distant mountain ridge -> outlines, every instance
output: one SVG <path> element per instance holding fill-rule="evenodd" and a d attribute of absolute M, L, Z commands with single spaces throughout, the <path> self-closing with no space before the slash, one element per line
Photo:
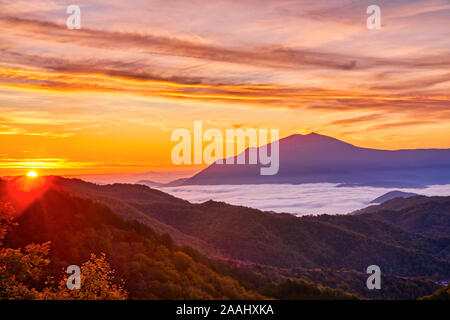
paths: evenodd
<path fill-rule="evenodd" d="M 349 185 L 358 185 L 390 187 L 421 187 L 433 184 L 450 184 L 450 149 L 426 149 L 390 151 L 357 147 L 337 139 L 314 133 L 306 135 L 293 135 L 279 140 L 279 173 L 272 176 L 260 176 L 260 165 L 223 165 L 215 163 L 182 183 L 184 185 L 235 184 L 273 184 L 277 183 L 286 184 L 318 183 L 325 182 Z M 244 151 L 247 160 L 249 156 L 249 149 Z M 270 148 L 270 144 L 259 148 Z"/>
<path fill-rule="evenodd" d="M 431 237 L 450 237 L 450 197 L 435 197 L 415 196 L 413 197 L 392 199 L 381 204 L 368 207 L 352 213 L 363 217 L 388 223 L 395 225 L 406 231 L 420 234 Z M 450 246 L 447 250 L 450 254 Z"/>
<path fill-rule="evenodd" d="M 391 191 L 379 197 L 378 197 L 370 202 L 372 204 L 381 204 L 387 201 L 397 198 L 407 198 L 415 196 L 418 196 L 418 194 L 414 193 L 405 192 L 394 190 L 396 191 Z"/>
<path fill-rule="evenodd" d="M 181 248 L 174 245 L 171 236 L 156 233 L 146 225 L 133 221 L 126 221 L 106 206 L 88 199 L 78 197 L 52 184 L 46 191 L 32 202 L 17 218 L 17 224 L 11 227 L 6 237 L 6 244 L 12 248 L 22 248 L 31 243 L 43 243 L 50 242 L 51 248 L 50 254 L 51 262 L 49 271 L 58 272 L 71 264 L 81 265 L 93 253 L 97 254 L 104 253 L 119 276 L 123 280 L 130 299 L 236 299 L 262 299 L 263 295 L 244 289 L 236 279 L 231 278 L 229 274 L 221 274 L 211 262 L 188 247 Z M 6 190 L 7 186 L 0 180 L 0 201 L 15 202 Z M 0 292 L 3 297 L 5 287 L 0 286 Z M 308 285 L 309 289 L 315 289 L 314 285 Z M 44 274 L 50 276 L 54 273 Z"/>

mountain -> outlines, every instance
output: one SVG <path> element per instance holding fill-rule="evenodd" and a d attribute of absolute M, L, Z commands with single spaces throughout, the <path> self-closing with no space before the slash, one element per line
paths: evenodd
<path fill-rule="evenodd" d="M 167 187 L 173 187 L 180 186 L 184 184 L 188 178 L 181 178 L 172 181 L 168 183 L 162 183 L 156 182 L 149 180 L 141 180 L 136 183 L 138 184 L 142 184 L 152 188 Z"/>
<path fill-rule="evenodd" d="M 394 225 L 406 231 L 421 234 L 430 237 L 450 237 L 450 197 L 435 197 L 415 196 L 406 198 L 396 198 L 375 206 L 371 206 L 361 210 L 356 211 L 354 214 L 358 215 L 364 218 L 380 221 Z M 450 253 L 450 247 L 446 250 Z"/>
<path fill-rule="evenodd" d="M 211 201 L 200 204 L 193 204 L 141 185 L 126 185 L 118 184 L 106 186 L 95 185 L 78 180 L 55 178 L 53 183 L 75 194 L 93 199 L 111 207 L 127 219 L 137 219 L 150 226 L 165 227 L 179 245 L 189 244 L 203 252 L 217 252 L 216 256 L 284 268 L 300 267 L 307 268 L 323 268 L 363 270 L 369 265 L 376 264 L 393 274 L 404 276 L 427 276 L 450 277 L 450 264 L 446 257 L 442 255 L 448 245 L 448 240 L 438 240 L 411 233 L 391 224 L 359 216 L 297 217 L 287 214 L 273 214 L 255 209 Z"/>
<path fill-rule="evenodd" d="M 127 220 L 135 220 L 149 226 L 159 233 L 164 234 L 166 233 L 171 235 L 177 243 L 194 247 L 211 256 L 221 256 L 219 252 L 206 242 L 196 237 L 184 233 L 170 225 L 162 222 L 151 215 L 147 214 L 141 210 L 140 206 L 151 203 L 154 207 L 163 206 L 168 203 L 184 205 L 189 205 L 189 202 L 172 196 L 158 190 L 152 189 L 143 185 L 121 184 L 103 185 L 103 186 L 77 179 L 66 179 L 58 177 L 50 177 L 53 184 L 60 186 L 74 194 L 84 198 L 89 198 L 95 201 L 102 203 Z"/>
<path fill-rule="evenodd" d="M 50 187 L 37 197 L 15 220 L 16 224 L 7 234 L 5 242 L 8 248 L 23 248 L 32 243 L 40 244 L 50 242 L 51 251 L 48 257 L 51 261 L 48 277 L 72 265 L 81 265 L 93 253 L 99 255 L 104 253 L 120 279 L 125 280 L 125 287 L 131 299 L 247 299 L 264 298 L 260 294 L 246 290 L 234 279 L 227 275 L 216 272 L 213 265 L 206 259 L 187 247 L 183 248 L 175 246 L 170 236 L 157 234 L 149 227 L 134 221 L 126 222 L 107 207 L 87 199 L 82 199 L 54 186 Z M 4 187 L 0 185 L 1 193 L 0 203 L 6 200 L 15 205 L 15 200 L 9 196 Z"/>
<path fill-rule="evenodd" d="M 207 168 L 185 181 L 183 185 L 236 184 L 266 184 L 283 183 L 294 184 L 327 182 L 348 185 L 362 185 L 390 187 L 417 187 L 432 184 L 445 184 L 450 183 L 450 149 L 408 150 L 391 151 L 361 148 L 327 136 L 313 133 L 306 135 L 293 135 L 279 140 L 279 171 L 276 175 L 268 176 L 260 175 L 260 165 L 245 164 L 241 165 L 226 165 L 214 163 Z M 257 148 L 265 151 L 268 147 L 271 151 L 272 144 Z M 246 149 L 244 153 L 248 161 L 250 149 Z"/>
<path fill-rule="evenodd" d="M 137 184 L 141 184 L 151 187 L 160 187 L 165 185 L 164 183 L 156 182 L 149 180 L 141 180 L 136 183 Z"/>
<path fill-rule="evenodd" d="M 418 194 L 405 192 L 394 190 L 396 191 L 391 191 L 371 201 L 370 203 L 373 203 L 380 204 L 392 199 L 400 197 L 401 198 L 410 198 L 408 197 L 418 196 Z"/>

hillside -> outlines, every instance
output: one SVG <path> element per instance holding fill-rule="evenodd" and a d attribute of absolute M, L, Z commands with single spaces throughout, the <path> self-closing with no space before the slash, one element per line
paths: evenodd
<path fill-rule="evenodd" d="M 159 192 L 143 186 L 122 185 L 106 186 L 98 186 L 75 180 L 57 179 L 56 183 L 73 192 L 94 198 L 107 205 L 111 201 L 105 194 L 134 208 L 133 214 L 144 215 L 152 218 L 146 221 L 150 226 L 153 221 L 169 226 L 184 235 L 196 238 L 216 250 L 224 257 L 280 267 L 313 267 L 346 268 L 361 270 L 374 263 L 394 274 L 405 276 L 428 276 L 449 277 L 450 263 L 442 259 L 441 253 L 448 246 L 447 242 L 430 239 L 419 235 L 415 235 L 380 221 L 374 228 L 365 218 L 347 216 L 345 221 L 338 217 L 336 221 L 328 221 L 324 218 L 305 217 L 301 218 L 286 214 L 277 215 L 254 209 L 210 201 L 202 204 L 192 204 L 182 200 L 162 196 Z M 132 197 L 124 191 L 131 191 Z"/>
<path fill-rule="evenodd" d="M 104 252 L 112 267 L 117 271 L 117 276 L 125 280 L 125 287 L 131 299 L 212 299 L 224 298 L 235 299 L 262 298 L 259 294 L 249 292 L 230 277 L 218 274 L 208 266 L 207 260 L 202 262 L 189 255 L 189 248 L 183 249 L 175 246 L 168 235 L 158 235 L 150 228 L 135 222 L 126 222 L 106 207 L 89 200 L 84 200 L 59 190 L 51 188 L 42 195 L 17 218 L 18 225 L 11 229 L 5 240 L 7 246 L 11 248 L 22 248 L 31 243 L 43 243 L 51 241 L 51 249 L 49 257 L 52 262 L 50 266 L 52 274 L 72 264 L 81 265 L 93 253 L 99 255 Z"/>
<path fill-rule="evenodd" d="M 426 253 L 436 258 L 446 260 L 450 260 L 450 253 L 448 250 L 450 246 L 450 237 L 429 238 L 421 234 L 410 232 L 388 222 L 382 221 L 368 217 L 345 215 L 322 215 L 313 217 L 304 217 L 304 219 L 310 219 L 313 221 L 319 221 L 337 226 L 373 239 L 378 239 L 383 242 L 394 246 L 398 246 L 415 250 Z"/>
<path fill-rule="evenodd" d="M 356 299 L 354 295 L 301 280 L 281 280 L 274 282 L 261 274 L 239 269 L 218 261 L 212 261 L 188 246 L 176 246 L 169 234 L 160 235 L 147 226 L 136 221 L 126 221 L 105 206 L 91 200 L 77 197 L 53 183 L 48 183 L 42 193 L 29 193 L 34 197 L 25 210 L 17 211 L 21 207 L 16 198 L 11 193 L 15 188 L 0 180 L 0 299 L 8 298 L 33 299 L 39 297 L 47 299 L 66 299 L 101 298 L 116 299 L 119 295 L 109 288 L 113 295 L 104 288 L 95 289 L 97 285 L 107 285 L 105 279 L 109 282 L 113 273 L 118 284 L 123 283 L 125 293 L 120 296 L 131 299 L 262 299 L 267 297 L 282 299 L 294 298 L 303 299 Z M 57 286 L 63 269 L 72 264 L 85 266 L 90 264 L 93 281 L 89 282 L 90 295 L 66 293 L 65 285 Z M 12 269 L 14 276 L 20 276 L 21 282 L 12 287 L 5 272 L 9 272 L 11 266 L 2 264 L 9 260 L 18 266 L 19 270 Z M 15 218 L 4 238 L 5 206 L 17 209 L 12 214 Z M 34 275 L 22 277 L 19 269 L 25 267 L 24 272 L 28 274 L 32 266 L 37 267 L 36 262 L 40 265 L 39 277 Z M 24 297 L 23 293 L 26 287 L 41 289 L 45 286 L 42 296 L 37 296 L 38 290 Z M 23 256 L 22 262 L 16 261 L 20 251 Z M 109 263 L 113 269 L 105 274 Z M 101 258 L 93 261 L 92 254 Z M 97 295 L 104 290 L 108 294 Z"/>
<path fill-rule="evenodd" d="M 347 185 L 361 185 L 391 187 L 416 187 L 434 184 L 445 184 L 450 183 L 450 149 L 402 150 L 393 151 L 361 148 L 327 136 L 313 133 L 306 135 L 295 134 L 279 140 L 279 171 L 276 175 L 268 176 L 260 175 L 260 164 L 227 165 L 213 164 L 192 177 L 184 181 L 183 185 L 238 184 L 268 184 L 283 183 L 294 184 L 326 182 Z M 250 152 L 263 150 L 265 154 L 267 149 L 271 150 L 271 144 L 256 149 L 254 148 L 243 151 L 247 160 Z"/>
<path fill-rule="evenodd" d="M 390 200 L 379 205 L 369 207 L 358 211 L 354 213 L 368 219 L 377 220 L 395 225 L 407 231 L 421 234 L 430 237 L 450 237 L 450 197 L 434 197 L 416 196 L 407 198 L 398 198 Z"/>

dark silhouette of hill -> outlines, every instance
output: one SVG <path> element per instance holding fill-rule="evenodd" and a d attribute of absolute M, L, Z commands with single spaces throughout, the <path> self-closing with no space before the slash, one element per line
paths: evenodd
<path fill-rule="evenodd" d="M 450 183 L 450 149 L 402 150 L 392 151 L 361 148 L 327 136 L 312 133 L 307 135 L 293 135 L 279 140 L 279 173 L 272 176 L 260 176 L 260 165 L 221 165 L 215 163 L 187 180 L 182 184 L 189 185 L 230 184 L 258 184 L 285 183 L 294 184 L 326 182 L 347 185 L 361 185 L 391 187 L 415 187 L 433 184 L 443 184 Z M 249 157 L 249 148 L 244 151 L 247 161 Z M 267 145 L 259 148 L 267 149 Z"/>
<path fill-rule="evenodd" d="M 416 233 L 431 237 L 450 237 L 450 197 L 434 197 L 416 196 L 407 198 L 396 198 L 383 203 L 379 205 L 369 207 L 355 212 L 355 214 L 367 219 L 377 220 L 397 226 L 407 231 Z"/>
<path fill-rule="evenodd" d="M 418 194 L 406 192 L 399 191 L 395 190 L 396 191 L 391 191 L 371 201 L 370 203 L 380 204 L 392 199 L 397 198 L 407 198 L 415 196 L 418 196 Z"/>
<path fill-rule="evenodd" d="M 162 187 L 173 187 L 180 186 L 184 184 L 184 182 L 188 180 L 188 178 L 181 178 L 172 181 L 168 183 L 162 183 L 156 182 L 149 180 L 141 180 L 136 183 L 138 184 L 142 184 L 152 188 L 155 187 L 157 188 Z"/>
<path fill-rule="evenodd" d="M 275 270 L 271 267 L 257 265 L 250 270 L 256 270 L 265 274 L 272 274 L 276 272 L 281 275 L 303 279 L 322 286 L 338 289 L 350 292 L 360 297 L 377 300 L 382 299 L 398 299 L 403 300 L 408 299 L 416 299 L 438 290 L 442 286 L 429 279 L 408 278 L 389 275 L 383 272 L 382 281 L 382 290 L 367 290 L 366 282 L 367 278 L 367 273 L 354 270 L 344 269 L 335 270 L 328 268 L 320 268 L 306 269 L 302 268 L 282 269 Z"/>
<path fill-rule="evenodd" d="M 116 272 L 118 277 L 125 280 L 125 287 L 131 299 L 247 299 L 262 298 L 262 295 L 248 291 L 228 275 L 222 275 L 215 272 L 206 258 L 197 259 L 195 252 L 188 248 L 181 248 L 174 245 L 170 236 L 157 234 L 151 228 L 136 222 L 126 222 L 107 207 L 87 199 L 81 199 L 61 190 L 50 188 L 17 217 L 17 225 L 10 230 L 6 238 L 6 244 L 12 248 L 22 248 L 31 243 L 40 243 L 51 242 L 51 269 L 56 273 L 70 265 L 79 265 L 89 257 L 91 253 L 99 254 L 103 251 Z"/>
<path fill-rule="evenodd" d="M 261 295 L 283 299 L 350 299 L 355 297 L 345 291 L 371 299 L 413 299 L 430 294 L 438 288 L 432 281 L 415 279 L 415 275 L 423 274 L 444 277 L 448 264 L 431 256 L 443 245 L 439 241 L 408 233 L 383 222 L 367 220 L 358 216 L 332 221 L 336 216 L 307 217 L 301 219 L 288 215 L 275 215 L 251 209 L 211 201 L 197 206 L 144 186 L 120 184 L 101 186 L 81 181 L 51 177 L 44 193 L 36 193 L 37 197 L 27 205 L 18 218 L 19 225 L 8 233 L 8 246 L 22 248 L 30 242 L 40 243 L 52 240 L 51 262 L 54 270 L 60 271 L 62 267 L 84 261 L 89 254 L 105 252 L 119 279 L 125 279 L 129 298 L 152 299 L 209 298 L 221 295 L 237 299 Z M 186 236 L 183 240 L 200 239 L 227 257 L 213 262 L 190 247 L 176 245 L 169 235 L 161 235 L 133 219 L 134 214 L 156 216 L 148 219 Z M 364 288 L 365 264 L 373 260 L 380 261 L 386 283 L 382 294 L 370 294 Z M 120 209 L 143 207 L 131 211 L 125 220 L 114 213 L 105 204 L 112 201 Z M 177 224 L 170 225 L 157 219 L 166 210 L 168 220 L 180 218 L 186 229 Z M 8 198 L 15 199 L 0 181 L 0 203 Z M 195 230 L 196 218 L 202 221 L 196 235 L 184 233 L 191 229 Z M 162 212 L 148 212 L 143 209 L 152 204 Z M 81 193 L 83 198 L 98 198 L 103 204 L 80 198 Z M 397 272 L 409 275 L 408 278 L 395 276 Z M 257 261 L 266 261 L 272 265 L 264 265 Z M 240 255 L 245 261 L 232 258 Z"/>
<path fill-rule="evenodd" d="M 45 190 L 37 195 L 24 209 L 18 202 L 22 201 L 13 194 L 8 182 L 0 181 L 0 206 L 7 203 L 20 210 L 15 215 L 14 225 L 9 230 L 0 248 L 19 248 L 25 251 L 25 246 L 34 243 L 38 244 L 50 242 L 51 249 L 49 254 L 50 268 L 42 278 L 53 276 L 70 265 L 80 265 L 93 253 L 99 255 L 105 253 L 109 262 L 116 272 L 116 278 L 125 280 L 124 285 L 130 299 L 260 299 L 266 297 L 260 293 L 269 294 L 271 298 L 286 299 L 355 299 L 356 297 L 343 291 L 320 286 L 301 280 L 274 282 L 266 277 L 250 271 L 240 270 L 223 263 L 210 260 L 190 247 L 178 247 L 168 234 L 158 234 L 149 227 L 136 221 L 126 221 L 103 204 L 75 196 L 54 182 L 57 178 L 42 178 L 47 181 Z M 133 199 L 138 195 L 130 186 L 119 185 L 122 190 L 130 191 L 124 198 Z M 153 195 L 157 199 L 165 196 L 151 190 L 146 195 Z M 117 188 L 117 185 L 106 187 L 106 191 Z M 7 293 L 2 292 L 2 296 L 8 297 Z M 1 260 L 0 267 L 4 267 Z M 32 286 L 39 285 L 33 282 Z"/>
<path fill-rule="evenodd" d="M 122 217 L 128 220 L 135 220 L 145 224 L 151 227 L 157 232 L 162 234 L 166 233 L 171 235 L 176 242 L 183 245 L 188 245 L 198 249 L 212 257 L 221 257 L 220 252 L 209 244 L 199 238 L 184 233 L 170 225 L 165 223 L 146 213 L 141 210 L 139 206 L 150 204 L 156 207 L 163 207 L 168 203 L 190 205 L 189 202 L 172 196 L 163 192 L 153 189 L 143 185 L 121 184 L 117 184 L 101 186 L 78 179 L 66 179 L 58 177 L 51 177 L 53 183 L 64 188 L 77 195 L 97 201 L 106 205 Z"/>
<path fill-rule="evenodd" d="M 442 252 L 448 246 L 448 242 L 432 239 L 406 231 L 387 223 L 359 216 L 297 217 L 287 214 L 273 214 L 254 209 L 211 201 L 200 204 L 192 204 L 144 186 L 124 185 L 99 186 L 81 181 L 56 178 L 55 183 L 77 194 L 94 199 L 108 205 L 120 201 L 120 207 L 135 208 L 127 211 L 126 219 L 149 217 L 141 220 L 151 226 L 155 223 L 170 227 L 170 231 L 175 229 L 181 244 L 194 238 L 199 240 L 209 248 L 218 252 L 224 257 L 279 267 L 324 267 L 336 269 L 347 268 L 361 271 L 371 264 L 376 264 L 393 274 L 405 276 L 431 276 L 448 277 L 450 270 L 450 263 L 442 258 Z M 204 248 L 194 245 L 199 251 Z"/>

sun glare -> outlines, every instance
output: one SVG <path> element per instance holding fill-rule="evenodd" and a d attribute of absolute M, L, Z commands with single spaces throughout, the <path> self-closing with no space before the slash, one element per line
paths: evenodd
<path fill-rule="evenodd" d="M 29 171 L 27 174 L 28 177 L 30 177 L 34 178 L 38 176 L 38 174 L 34 171 Z"/>

